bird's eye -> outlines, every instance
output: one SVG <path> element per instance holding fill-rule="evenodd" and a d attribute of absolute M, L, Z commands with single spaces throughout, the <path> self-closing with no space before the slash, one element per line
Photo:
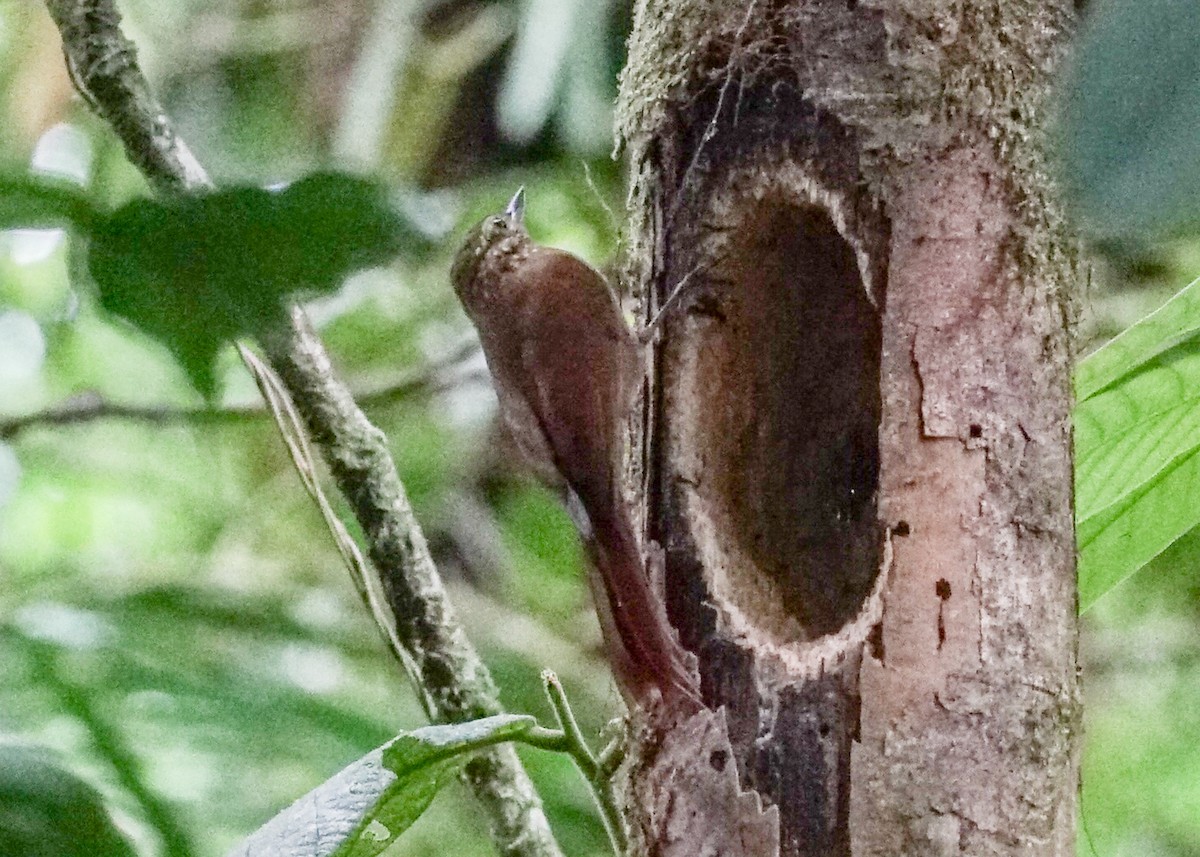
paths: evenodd
<path fill-rule="evenodd" d="M 482 233 L 484 239 L 490 242 L 499 236 L 505 229 L 506 224 L 503 218 L 498 216 L 489 217 L 483 224 Z"/>

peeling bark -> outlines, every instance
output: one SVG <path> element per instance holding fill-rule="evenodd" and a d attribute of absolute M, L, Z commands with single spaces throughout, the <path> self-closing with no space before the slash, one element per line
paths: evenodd
<path fill-rule="evenodd" d="M 621 130 L 634 166 L 628 281 L 650 310 L 686 277 L 683 307 L 667 321 L 653 367 L 637 473 L 648 533 L 666 549 L 665 587 L 670 618 L 699 662 L 708 712 L 686 719 L 663 711 L 643 712 L 626 788 L 641 854 L 1062 855 L 1073 853 L 1078 723 L 1069 407 L 1068 286 L 1075 268 L 1043 166 L 1046 89 L 1072 18 L 1068 2 L 917 0 L 746 2 L 639 2 L 622 89 Z"/>

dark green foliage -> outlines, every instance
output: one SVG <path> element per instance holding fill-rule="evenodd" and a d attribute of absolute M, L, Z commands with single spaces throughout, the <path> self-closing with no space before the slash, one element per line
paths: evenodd
<path fill-rule="evenodd" d="M 0 743 L 0 856 L 9 857 L 135 857 L 135 852 L 115 826 L 99 793 L 75 775 L 59 765 L 48 752 L 31 747 Z"/>
<path fill-rule="evenodd" d="M 277 192 L 242 186 L 164 203 L 142 198 L 125 205 L 96 227 L 89 252 L 89 270 L 99 289 L 100 305 L 164 343 L 182 365 L 194 385 L 211 401 L 217 392 L 212 362 L 221 347 L 240 335 L 252 336 L 283 321 L 283 310 L 291 297 L 325 294 L 336 290 L 348 274 L 385 263 L 403 248 L 407 236 L 402 219 L 390 208 L 382 187 L 370 181 L 333 173 L 315 173 Z"/>
<path fill-rule="evenodd" d="M 87 233 L 102 215 L 96 210 L 86 193 L 75 183 L 65 179 L 27 174 L 0 176 L 0 230 L 12 228 L 48 228 L 74 226 Z"/>

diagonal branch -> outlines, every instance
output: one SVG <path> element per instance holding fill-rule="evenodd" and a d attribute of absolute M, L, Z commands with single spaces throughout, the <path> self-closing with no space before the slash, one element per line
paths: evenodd
<path fill-rule="evenodd" d="M 418 691 L 436 719 L 455 723 L 502 712 L 494 682 L 455 615 L 386 446 L 383 433 L 369 422 L 344 385 L 334 377 L 329 357 L 301 310 L 293 309 L 291 324 L 262 336 L 262 345 L 365 533 L 369 553 L 395 619 L 397 635 L 412 658 L 422 681 Z M 121 34 L 113 0 L 46 0 L 62 34 L 67 61 L 79 89 L 120 136 L 131 159 L 162 192 L 196 191 L 212 187 L 205 172 L 175 133 L 136 65 L 133 47 Z M 467 767 L 466 780 L 487 813 L 496 850 L 507 857 L 557 857 L 561 853 L 551 833 L 538 795 L 511 746 L 485 752 Z"/>
<path fill-rule="evenodd" d="M 99 116 L 112 126 L 132 163 L 162 192 L 183 192 L 212 187 L 212 182 L 189 149 L 175 133 L 166 115 L 137 66 L 135 46 L 120 31 L 120 16 L 112 0 L 46 0 L 47 7 L 62 35 L 67 68 L 77 88 Z"/>

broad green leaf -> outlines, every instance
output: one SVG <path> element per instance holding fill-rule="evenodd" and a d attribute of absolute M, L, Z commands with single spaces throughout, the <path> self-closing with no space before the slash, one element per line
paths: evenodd
<path fill-rule="evenodd" d="M 1081 610 L 1087 607 L 1200 523 L 1200 371 L 1200 285 L 1194 282 L 1160 309 L 1081 362 L 1076 372 L 1075 445 L 1076 513 Z"/>
<path fill-rule="evenodd" d="M 378 748 L 357 760 L 282 811 L 228 852 L 226 857 L 327 857 L 336 853 L 358 827 L 361 820 L 397 777 L 382 765 L 382 748 Z"/>
<path fill-rule="evenodd" d="M 1087 227 L 1098 237 L 1166 235 L 1200 223 L 1200 91 L 1200 51 L 1196 48 L 1200 27 L 1200 5 L 1193 0 L 1110 0 L 1095 4 L 1077 44 L 1073 64 L 1063 89 L 1062 154 L 1065 183 Z"/>
<path fill-rule="evenodd" d="M 84 781 L 58 764 L 48 752 L 32 747 L 0 742 L 0 855 L 20 855 L 24 857 L 135 857 L 135 851 L 114 824 L 99 793 Z"/>
<path fill-rule="evenodd" d="M 56 177 L 26 174 L 22 175 L 0 175 L 0 229 L 32 229 L 74 226 L 86 233 L 102 217 L 84 191 L 76 182 Z"/>
<path fill-rule="evenodd" d="M 430 726 L 400 736 L 383 750 L 383 763 L 398 779 L 387 788 L 336 857 L 374 857 L 388 847 L 420 817 L 440 788 L 462 769 L 474 751 L 518 737 L 537 725 L 533 717 L 521 715 L 499 715 L 459 724 Z"/>
<path fill-rule="evenodd" d="M 212 362 L 220 348 L 235 337 L 255 334 L 281 321 L 285 302 L 295 294 L 319 294 L 334 291 L 349 273 L 385 262 L 399 251 L 406 236 L 403 221 L 390 209 L 382 187 L 365 180 L 337 174 L 313 174 L 277 192 L 251 187 L 240 187 L 164 202 L 138 199 L 115 212 L 95 230 L 89 253 L 89 270 L 98 287 L 101 305 L 164 343 L 182 365 L 197 388 L 211 400 L 217 391 Z"/>
<path fill-rule="evenodd" d="M 226 857 L 372 857 L 382 852 L 424 812 L 439 789 L 461 769 L 476 750 L 516 738 L 537 724 L 531 716 L 500 715 L 462 724 L 431 726 L 405 733 L 356 761 L 290 806 L 229 852 Z"/>
<path fill-rule="evenodd" d="M 1089 398 L 1116 381 L 1137 371 L 1153 358 L 1200 336 L 1200 278 L 1192 282 L 1158 309 L 1126 330 L 1079 363 L 1074 374 L 1075 396 L 1081 401 Z"/>

